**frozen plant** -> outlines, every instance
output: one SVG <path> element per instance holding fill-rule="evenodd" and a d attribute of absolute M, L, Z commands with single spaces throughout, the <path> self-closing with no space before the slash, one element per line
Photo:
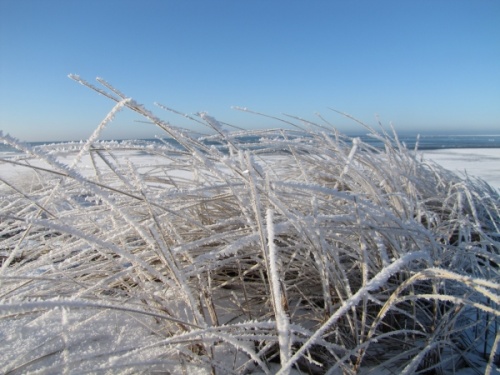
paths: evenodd
<path fill-rule="evenodd" d="M 23 152 L 21 157 L 0 160 L 27 170 L 24 181 L 0 178 L 0 361 L 4 373 L 147 373 L 159 370 L 172 373 L 307 373 L 311 374 L 454 373 L 470 368 L 480 373 L 494 373 L 499 364 L 500 236 L 499 194 L 484 182 L 465 180 L 435 165 L 420 161 L 417 153 L 401 144 L 395 134 L 362 126 L 384 146 L 379 148 L 341 134 L 321 117 L 321 124 L 292 117 L 282 120 L 295 129 L 229 130 L 227 125 L 202 112 L 198 118 L 164 108 L 213 129 L 212 135 L 201 136 L 164 121 L 99 78 L 100 89 L 76 76 L 71 78 L 117 103 L 87 142 L 31 147 L 3 134 L 1 140 Z M 100 142 L 101 131 L 120 109 L 134 111 L 166 133 L 162 142 Z"/>

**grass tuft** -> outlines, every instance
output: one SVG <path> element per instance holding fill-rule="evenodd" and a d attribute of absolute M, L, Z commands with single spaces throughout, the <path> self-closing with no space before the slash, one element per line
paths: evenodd
<path fill-rule="evenodd" d="M 500 209 L 498 193 L 483 182 L 464 180 L 437 165 L 422 162 L 415 151 L 404 148 L 395 134 L 362 126 L 384 145 L 379 148 L 341 134 L 321 117 L 321 125 L 290 116 L 282 122 L 294 125 L 295 130 L 228 130 L 226 125 L 202 112 L 198 118 L 159 106 L 215 130 L 215 135 L 199 136 L 163 121 L 103 80 L 101 89 L 73 75 L 73 79 L 117 103 L 87 142 L 31 147 L 3 134 L 1 140 L 23 152 L 18 157 L 2 160 L 26 171 L 24 180 L 0 179 L 0 322 L 1 342 L 0 359 L 5 373 L 147 373 L 158 370 L 173 373 L 298 373 L 321 374 L 453 373 L 465 368 L 493 374 L 498 363 L 500 283 Z M 120 109 L 132 110 L 161 129 L 172 142 L 99 142 L 99 134 Z"/>

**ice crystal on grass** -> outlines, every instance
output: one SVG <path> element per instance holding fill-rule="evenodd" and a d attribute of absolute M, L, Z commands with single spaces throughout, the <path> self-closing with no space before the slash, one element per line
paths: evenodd
<path fill-rule="evenodd" d="M 71 78 L 117 103 L 86 142 L 32 148 L 0 132 L 2 141 L 24 152 L 24 157 L 1 160 L 24 170 L 24 180 L 0 177 L 0 321 L 2 370 L 8 373 L 122 373 L 290 373 L 453 373 L 468 368 L 494 374 L 498 365 L 500 281 L 500 220 L 499 195 L 485 183 L 464 180 L 438 166 L 421 162 L 417 154 L 400 143 L 395 133 L 378 132 L 362 124 L 384 147 L 378 148 L 339 133 L 321 117 L 321 125 L 288 115 L 282 122 L 294 126 L 294 130 L 229 131 L 225 124 L 205 114 L 199 115 L 217 134 L 201 137 L 163 121 L 100 78 L 101 89 L 75 76 Z M 172 142 L 102 142 L 98 134 L 121 108 L 135 111 L 162 130 Z M 161 106 L 198 124 L 201 120 Z"/>

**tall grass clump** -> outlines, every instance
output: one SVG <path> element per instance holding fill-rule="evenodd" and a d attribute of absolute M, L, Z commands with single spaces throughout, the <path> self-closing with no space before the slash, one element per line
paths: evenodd
<path fill-rule="evenodd" d="M 73 79 L 114 101 L 116 105 L 86 142 L 32 147 L 3 134 L 1 140 L 23 152 L 18 157 L 0 160 L 26 172 L 23 181 L 4 178 L 0 180 L 0 361 L 3 373 L 203 373 L 226 374 L 256 373 L 355 374 L 452 374 L 465 369 L 494 374 L 499 363 L 500 319 L 500 216 L 499 193 L 482 181 L 465 180 L 436 165 L 420 160 L 417 153 L 399 142 L 396 134 L 363 127 L 382 144 L 378 148 L 341 134 L 321 117 L 318 124 L 291 117 L 283 119 L 295 130 L 229 131 L 228 126 L 203 113 L 188 118 L 212 128 L 212 135 L 199 136 L 162 120 L 103 81 L 100 89 L 74 75 Z M 165 142 L 101 142 L 99 133 L 120 109 L 132 110 L 164 132 Z"/>

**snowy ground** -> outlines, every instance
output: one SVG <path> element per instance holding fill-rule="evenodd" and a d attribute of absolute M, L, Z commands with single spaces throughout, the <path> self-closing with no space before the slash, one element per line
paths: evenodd
<path fill-rule="evenodd" d="M 482 179 L 489 183 L 493 187 L 500 191 L 500 148 L 488 148 L 486 149 L 451 149 L 429 150 L 421 151 L 420 154 L 424 161 L 434 161 L 445 168 L 457 173 L 462 177 L 466 175 Z M 29 171 L 25 168 L 5 163 L 0 163 L 0 177 L 5 178 L 9 181 L 30 178 L 25 175 Z M 128 155 L 129 158 L 141 158 L 143 164 L 155 165 L 155 160 L 150 155 L 147 159 L 136 154 Z M 88 164 L 88 171 L 93 170 L 89 160 L 84 159 L 82 164 Z M 71 159 L 67 157 L 66 163 L 71 164 Z M 35 165 L 43 166 L 41 162 L 35 162 Z"/>
<path fill-rule="evenodd" d="M 432 160 L 446 168 L 462 175 L 466 172 L 468 176 L 477 177 L 483 179 L 498 190 L 500 190 L 500 149 L 496 148 L 491 148 L 487 149 L 453 149 L 431 150 L 421 151 L 424 160 Z"/>

